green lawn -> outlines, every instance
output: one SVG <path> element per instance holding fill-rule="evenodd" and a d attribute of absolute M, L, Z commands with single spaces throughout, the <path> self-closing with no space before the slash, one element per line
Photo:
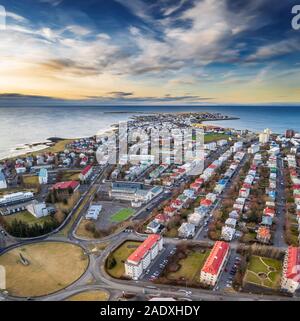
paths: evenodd
<path fill-rule="evenodd" d="M 70 180 L 78 181 L 79 179 L 79 175 L 81 171 L 63 171 L 62 174 L 61 181 L 72 181 Z"/>
<path fill-rule="evenodd" d="M 208 133 L 210 134 L 205 134 L 204 138 L 204 142 L 207 143 L 220 140 L 224 139 L 228 140 L 229 139 L 229 135 L 224 134 L 212 133 Z"/>
<path fill-rule="evenodd" d="M 16 219 L 20 221 L 24 222 L 30 225 L 35 225 L 33 224 L 37 223 L 43 226 L 44 222 L 51 220 L 51 217 L 49 216 L 44 217 L 40 218 L 37 218 L 27 211 L 23 211 L 15 214 L 5 216 L 4 218 L 7 223 L 10 224 Z"/>
<path fill-rule="evenodd" d="M 136 249 L 141 243 L 142 242 L 134 241 L 126 241 L 112 253 L 110 255 L 112 259 L 113 257 L 116 261 L 116 265 L 112 268 L 107 270 L 108 274 L 115 278 L 119 278 L 123 276 L 125 272 L 125 268 L 124 264 L 127 259 Z"/>
<path fill-rule="evenodd" d="M 111 217 L 111 221 L 113 222 L 117 222 L 118 223 L 126 220 L 131 216 L 133 215 L 135 211 L 133 209 L 129 208 L 125 208 L 120 210 Z"/>
<path fill-rule="evenodd" d="M 203 253 L 199 251 L 194 251 L 188 254 L 188 256 L 184 259 L 180 260 L 179 263 L 181 265 L 180 269 L 176 272 L 172 273 L 169 273 L 167 277 L 172 280 L 178 280 L 183 279 L 190 282 L 199 282 L 200 274 L 200 272 L 210 252 L 211 251 L 207 250 Z"/>
<path fill-rule="evenodd" d="M 279 260 L 272 259 L 264 257 L 252 256 L 249 262 L 247 270 L 245 274 L 244 282 L 249 283 L 253 283 L 260 286 L 275 289 L 279 289 L 280 285 L 280 281 L 282 270 L 282 262 Z M 264 276 L 260 276 L 259 273 L 264 273 Z"/>

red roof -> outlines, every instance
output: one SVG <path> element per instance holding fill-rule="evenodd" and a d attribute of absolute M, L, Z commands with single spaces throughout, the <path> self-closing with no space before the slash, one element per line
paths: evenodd
<path fill-rule="evenodd" d="M 271 237 L 270 230 L 268 227 L 259 227 L 258 231 L 257 233 L 260 238 L 267 238 L 267 239 Z"/>
<path fill-rule="evenodd" d="M 208 168 L 215 169 L 217 166 L 215 164 L 211 164 Z"/>
<path fill-rule="evenodd" d="M 156 234 L 152 234 L 129 256 L 127 260 L 132 261 L 137 263 L 141 261 L 153 246 L 158 242 L 161 237 L 160 235 Z"/>
<path fill-rule="evenodd" d="M 243 183 L 242 187 L 248 189 L 252 188 L 251 187 L 251 184 L 245 183 Z"/>
<path fill-rule="evenodd" d="M 203 184 L 204 183 L 204 179 L 202 178 L 197 178 L 195 181 L 195 183 L 199 184 Z"/>
<path fill-rule="evenodd" d="M 185 173 L 187 171 L 183 168 L 178 168 L 177 172 L 181 173 Z"/>
<path fill-rule="evenodd" d="M 300 268 L 299 270 L 300 262 L 300 248 L 298 247 L 291 247 L 291 245 L 288 249 L 287 255 L 288 255 L 287 263 L 287 267 L 285 272 L 285 276 L 290 279 L 294 279 L 294 280 L 299 282 L 300 278 Z"/>
<path fill-rule="evenodd" d="M 267 207 L 266 209 L 265 207 L 264 213 L 267 215 L 275 215 L 275 210 L 272 208 Z"/>
<path fill-rule="evenodd" d="M 155 216 L 155 220 L 162 222 L 166 222 L 168 219 L 166 215 L 162 214 L 159 214 Z"/>
<path fill-rule="evenodd" d="M 89 165 L 85 167 L 81 172 L 82 175 L 86 175 L 92 168 L 92 165 Z"/>
<path fill-rule="evenodd" d="M 173 204 L 174 204 L 178 206 L 182 205 L 183 202 L 181 200 L 177 199 L 175 201 L 174 199 L 171 203 L 171 207 L 172 205 Z"/>
<path fill-rule="evenodd" d="M 177 210 L 175 208 L 171 206 L 168 206 L 164 208 L 164 213 L 173 213 Z"/>
<path fill-rule="evenodd" d="M 53 185 L 52 189 L 67 189 L 72 188 L 73 190 L 77 188 L 79 185 L 80 184 L 76 181 L 67 181 L 65 182 L 61 182 L 57 183 L 54 185 Z"/>
<path fill-rule="evenodd" d="M 293 186 L 294 191 L 295 190 L 300 189 L 300 184 L 296 184 L 294 185 Z"/>
<path fill-rule="evenodd" d="M 209 206 L 213 205 L 212 204 L 212 201 L 208 199 L 205 199 L 201 201 L 200 205 Z"/>
<path fill-rule="evenodd" d="M 209 255 L 201 271 L 207 273 L 214 275 L 218 275 L 220 269 L 224 259 L 228 252 L 229 248 L 229 244 L 225 242 L 221 241 L 217 241 L 214 246 Z"/>

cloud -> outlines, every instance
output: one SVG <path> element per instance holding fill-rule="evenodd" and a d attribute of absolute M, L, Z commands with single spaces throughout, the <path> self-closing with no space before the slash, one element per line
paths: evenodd
<path fill-rule="evenodd" d="M 63 2 L 65 0 L 38 0 L 42 3 L 46 3 L 49 4 L 53 6 L 57 6 Z"/>
<path fill-rule="evenodd" d="M 253 61 L 266 60 L 280 56 L 287 55 L 287 54 L 300 52 L 300 44 L 297 37 L 297 39 L 291 38 L 293 39 L 288 39 L 269 44 L 261 46 L 252 54 L 247 57 L 246 61 Z"/>

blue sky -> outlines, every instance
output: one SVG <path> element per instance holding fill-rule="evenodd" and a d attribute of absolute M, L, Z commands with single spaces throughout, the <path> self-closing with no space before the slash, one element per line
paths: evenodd
<path fill-rule="evenodd" d="M 28 102 L 40 104 L 46 102 L 55 104 L 64 101 L 68 103 L 97 104 L 291 104 L 300 103 L 300 32 L 291 28 L 292 8 L 298 2 L 291 0 L 159 0 L 6 0 L 0 0 L 6 11 L 6 29 L 0 31 L 0 105 Z"/>

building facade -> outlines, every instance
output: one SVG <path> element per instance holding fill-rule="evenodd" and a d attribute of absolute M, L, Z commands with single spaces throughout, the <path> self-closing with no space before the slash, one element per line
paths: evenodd
<path fill-rule="evenodd" d="M 156 234 L 152 234 L 128 257 L 125 263 L 125 274 L 129 277 L 134 280 L 138 280 L 143 273 L 149 266 L 163 248 L 163 239 L 160 235 Z"/>
<path fill-rule="evenodd" d="M 202 269 L 201 268 L 200 278 L 200 282 L 207 285 L 214 286 L 215 286 L 221 273 L 222 269 L 226 262 L 227 258 L 229 254 L 230 247 L 228 243 L 221 241 L 217 241 L 214 246 L 209 255 Z"/>
<path fill-rule="evenodd" d="M 291 247 L 291 246 L 287 249 L 286 254 L 284 259 L 282 277 L 281 282 L 281 288 L 291 293 L 295 293 L 295 292 L 300 290 L 300 247 Z"/>

